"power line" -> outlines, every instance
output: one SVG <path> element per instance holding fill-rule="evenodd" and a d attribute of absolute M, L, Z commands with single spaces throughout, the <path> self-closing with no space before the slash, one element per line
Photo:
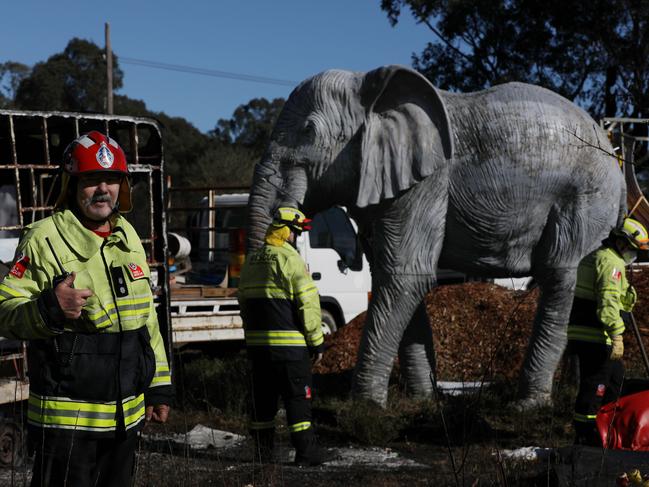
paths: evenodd
<path fill-rule="evenodd" d="M 223 71 L 201 68 L 172 64 L 144 60 L 119 56 L 118 60 L 126 64 L 137 65 L 156 69 L 160 69 L 201 75 L 215 77 L 260 83 L 294 87 L 299 83 L 294 81 L 271 78 Z"/>

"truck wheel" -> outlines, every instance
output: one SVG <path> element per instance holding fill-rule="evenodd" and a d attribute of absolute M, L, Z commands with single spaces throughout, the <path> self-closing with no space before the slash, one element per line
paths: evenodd
<path fill-rule="evenodd" d="M 336 322 L 334 316 L 327 310 L 323 309 L 321 310 L 322 330 L 324 335 L 329 335 L 335 332 L 337 328 Z"/>
<path fill-rule="evenodd" d="M 0 467 L 15 467 L 22 466 L 24 458 L 24 448 L 22 431 L 20 427 L 15 424 L 8 422 L 0 424 Z"/>

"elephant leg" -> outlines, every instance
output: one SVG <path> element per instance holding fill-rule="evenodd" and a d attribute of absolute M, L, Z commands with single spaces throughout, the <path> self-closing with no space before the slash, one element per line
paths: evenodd
<path fill-rule="evenodd" d="M 523 407 L 549 405 L 551 401 L 552 383 L 554 374 L 567 343 L 567 324 L 571 308 L 576 282 L 576 267 L 545 270 L 542 276 L 537 277 L 540 288 L 540 295 L 532 332 L 522 371 L 519 390 L 521 398 L 519 406 Z"/>
<path fill-rule="evenodd" d="M 352 389 L 353 397 L 367 399 L 383 406 L 387 405 L 387 394 L 389 379 L 402 337 L 415 312 L 422 302 L 424 296 L 432 284 L 420 276 L 393 275 L 381 280 L 374 288 L 372 300 L 366 319 L 365 329 L 361 341 Z"/>
<path fill-rule="evenodd" d="M 430 363 L 432 359 L 432 342 L 423 302 L 424 296 L 436 285 L 436 269 L 444 239 L 448 198 L 445 184 L 445 173 L 441 170 L 437 178 L 430 178 L 408 191 L 381 210 L 380 218 L 373 219 L 371 227 L 373 265 L 372 270 L 372 297 L 360 346 L 351 393 L 356 397 L 369 399 L 381 405 L 386 405 L 389 377 L 404 334 L 406 343 L 401 348 L 408 376 L 408 382 L 415 392 L 422 391 L 424 381 L 429 381 Z M 430 349 L 426 351 L 426 340 Z"/>
<path fill-rule="evenodd" d="M 435 359 L 432 332 L 428 315 L 426 310 L 425 301 L 422 301 L 417 308 L 408 325 L 403 336 L 399 350 L 399 360 L 402 374 L 406 382 L 406 390 L 409 395 L 416 397 L 431 397 L 433 390 L 431 379 L 431 373 L 435 368 Z"/>

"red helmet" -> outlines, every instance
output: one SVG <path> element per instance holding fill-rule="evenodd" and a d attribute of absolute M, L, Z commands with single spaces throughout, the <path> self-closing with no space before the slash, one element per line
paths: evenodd
<path fill-rule="evenodd" d="M 118 199 L 119 211 L 123 213 L 132 210 L 130 182 L 127 177 L 129 173 L 127 165 L 125 153 L 116 141 L 98 131 L 93 131 L 82 135 L 70 143 L 64 151 L 61 165 L 63 172 L 61 192 L 55 207 L 67 207 L 67 190 L 70 177 L 77 177 L 84 173 L 101 172 L 116 172 L 124 175 L 120 188 Z"/>
<path fill-rule="evenodd" d="M 62 165 L 64 171 L 73 176 L 77 176 L 82 173 L 103 171 L 120 172 L 127 175 L 128 171 L 125 154 L 117 142 L 113 139 L 97 131 L 92 131 L 81 136 L 69 144 L 64 153 Z"/>

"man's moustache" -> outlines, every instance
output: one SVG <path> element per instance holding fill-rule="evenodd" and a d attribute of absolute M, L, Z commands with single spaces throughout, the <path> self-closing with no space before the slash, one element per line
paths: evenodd
<path fill-rule="evenodd" d="M 99 196 L 94 196 L 89 200 L 87 200 L 86 205 L 86 206 L 90 206 L 95 203 L 101 202 L 105 202 L 112 203 L 112 201 L 109 195 L 97 195 Z"/>

